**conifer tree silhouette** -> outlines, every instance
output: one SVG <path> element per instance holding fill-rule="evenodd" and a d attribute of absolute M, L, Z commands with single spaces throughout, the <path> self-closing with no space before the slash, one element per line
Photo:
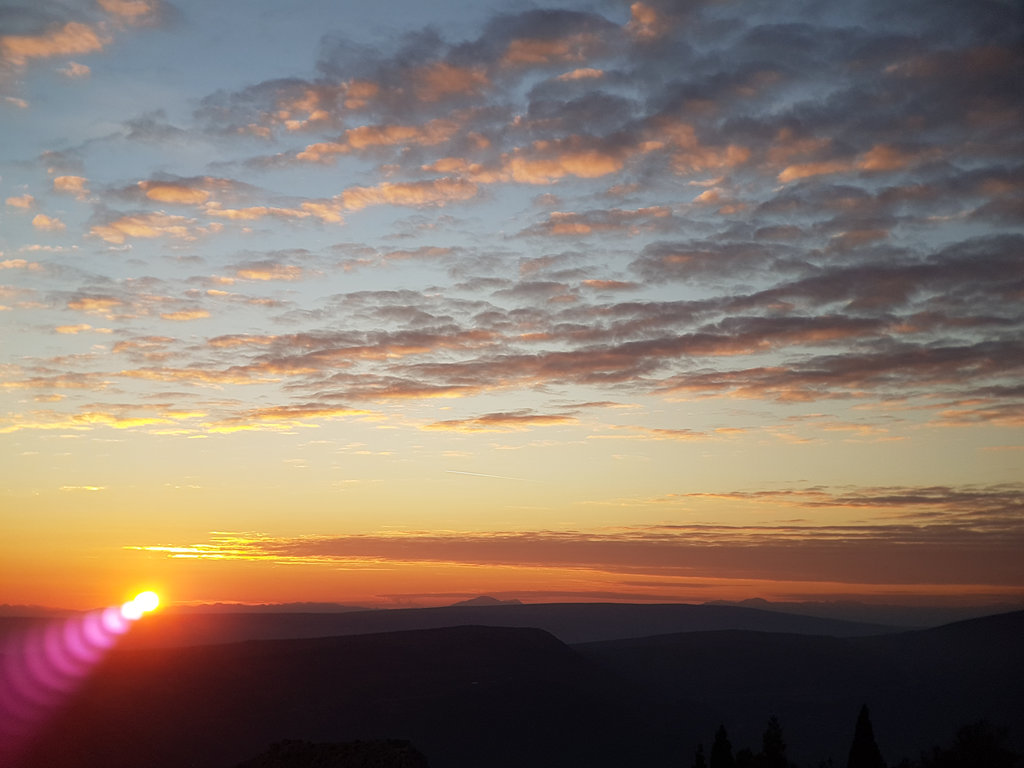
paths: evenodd
<path fill-rule="evenodd" d="M 731 742 L 730 742 L 724 725 L 720 725 L 715 737 L 712 747 L 710 757 L 710 764 L 709 768 L 735 768 L 735 760 L 733 755 Z"/>
<path fill-rule="evenodd" d="M 887 768 L 874 737 L 873 730 L 867 705 L 865 704 L 861 709 L 856 723 L 855 730 L 849 753 L 847 768 Z"/>
<path fill-rule="evenodd" d="M 704 753 L 703 743 L 697 745 L 692 768 L 708 768 Z"/>
<path fill-rule="evenodd" d="M 786 747 L 783 737 L 781 726 L 776 716 L 772 715 L 769 721 L 762 738 L 762 750 L 757 764 L 762 768 L 788 768 L 788 761 L 786 757 Z"/>

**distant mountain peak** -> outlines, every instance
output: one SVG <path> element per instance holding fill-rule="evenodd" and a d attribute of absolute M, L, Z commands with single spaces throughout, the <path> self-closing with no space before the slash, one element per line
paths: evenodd
<path fill-rule="evenodd" d="M 484 595 L 453 603 L 451 607 L 466 606 L 480 606 L 503 605 L 522 605 L 521 601 L 516 599 L 504 600 L 499 599 L 489 596 Z"/>

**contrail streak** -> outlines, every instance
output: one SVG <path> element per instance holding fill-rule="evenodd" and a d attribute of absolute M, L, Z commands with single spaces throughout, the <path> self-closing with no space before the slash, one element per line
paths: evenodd
<path fill-rule="evenodd" d="M 491 474 L 479 473 L 454 470 L 445 470 L 449 473 L 474 476 L 521 481 L 526 481 L 526 478 L 521 478 Z"/>

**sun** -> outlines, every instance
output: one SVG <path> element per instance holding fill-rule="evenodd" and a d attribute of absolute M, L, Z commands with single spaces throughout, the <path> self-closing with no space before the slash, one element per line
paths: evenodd
<path fill-rule="evenodd" d="M 154 591 L 145 591 L 140 593 L 132 600 L 125 603 L 121 606 L 121 613 L 124 618 L 133 621 L 139 619 L 143 615 L 156 609 L 160 602 L 159 596 Z"/>

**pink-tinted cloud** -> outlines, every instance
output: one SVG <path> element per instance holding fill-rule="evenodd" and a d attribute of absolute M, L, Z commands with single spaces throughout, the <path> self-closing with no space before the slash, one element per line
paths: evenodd
<path fill-rule="evenodd" d="M 94 225 L 90 230 L 91 234 L 109 243 L 116 244 L 123 244 L 130 238 L 138 238 L 149 239 L 165 237 L 187 241 L 195 240 L 202 236 L 220 231 L 222 225 L 216 222 L 201 226 L 196 219 L 178 215 L 159 212 L 151 213 L 126 214 L 112 220 L 105 224 Z"/>
<path fill-rule="evenodd" d="M 518 38 L 510 41 L 499 63 L 502 68 L 534 67 L 565 63 L 579 63 L 587 61 L 604 47 L 605 41 L 601 36 L 593 32 L 583 31 L 559 37 Z"/>
<path fill-rule="evenodd" d="M 17 196 L 13 196 L 6 198 L 6 205 L 15 208 L 26 210 L 32 208 L 35 202 L 34 196 L 28 193 Z"/>
<path fill-rule="evenodd" d="M 463 96 L 480 94 L 490 83 L 490 78 L 482 67 L 466 67 L 456 66 L 444 61 L 437 61 L 422 67 L 411 75 L 419 101 L 430 103 L 440 101 L 455 95 Z"/>
<path fill-rule="evenodd" d="M 192 205 L 200 205 L 209 199 L 211 194 L 209 190 L 190 184 L 179 182 L 168 182 L 144 180 L 137 183 L 148 199 L 158 202 Z"/>
<path fill-rule="evenodd" d="M 42 213 L 34 215 L 32 221 L 32 225 L 37 229 L 44 231 L 57 232 L 66 230 L 66 226 L 63 221 L 56 217 L 52 217 Z"/>
<path fill-rule="evenodd" d="M 518 148 L 503 157 L 502 170 L 513 181 L 530 184 L 549 184 L 567 176 L 589 179 L 603 177 L 621 170 L 629 156 L 636 151 L 634 147 L 608 144 L 582 136 L 572 136 L 558 141 L 538 140 L 526 148 Z"/>
<path fill-rule="evenodd" d="M 668 23 L 664 16 L 654 7 L 643 2 L 633 2 L 630 7 L 631 17 L 626 27 L 628 34 L 639 41 L 647 41 L 654 40 L 668 33 Z"/>
<path fill-rule="evenodd" d="M 419 125 L 390 124 L 386 125 L 366 125 L 349 129 L 339 141 L 321 142 L 310 145 L 296 155 L 297 159 L 312 162 L 328 162 L 338 155 L 384 147 L 421 146 L 433 146 L 450 140 L 460 128 L 455 121 L 438 119 Z"/>
<path fill-rule="evenodd" d="M 304 278 L 308 273 L 301 266 L 292 264 L 283 264 L 270 261 L 248 263 L 237 268 L 234 273 L 234 277 L 244 280 L 265 281 L 296 281 Z"/>
<path fill-rule="evenodd" d="M 367 207 L 379 205 L 422 206 L 442 206 L 449 203 L 470 200 L 478 195 L 478 187 L 474 183 L 452 178 L 443 178 L 434 180 L 410 182 L 385 182 L 373 187 L 349 187 L 340 196 L 343 207 L 349 210 L 360 210 Z"/>
<path fill-rule="evenodd" d="M 131 24 L 146 24 L 154 22 L 157 18 L 162 8 L 162 0 L 97 0 L 101 8 L 109 14 L 121 21 Z"/>
<path fill-rule="evenodd" d="M 23 67 L 33 59 L 37 59 L 85 54 L 101 50 L 110 42 L 109 38 L 90 25 L 75 21 L 70 21 L 60 26 L 51 28 L 45 32 L 35 35 L 0 35 L 0 60 L 19 68 Z"/>
<path fill-rule="evenodd" d="M 62 194 L 70 194 L 81 200 L 88 198 L 89 192 L 88 185 L 88 181 L 85 177 L 73 175 L 56 176 L 53 180 L 53 187 L 54 191 Z"/>
<path fill-rule="evenodd" d="M 590 67 L 585 68 L 578 68 L 562 74 L 557 77 L 558 80 L 563 81 L 585 80 L 602 78 L 604 74 L 603 70 Z"/>

